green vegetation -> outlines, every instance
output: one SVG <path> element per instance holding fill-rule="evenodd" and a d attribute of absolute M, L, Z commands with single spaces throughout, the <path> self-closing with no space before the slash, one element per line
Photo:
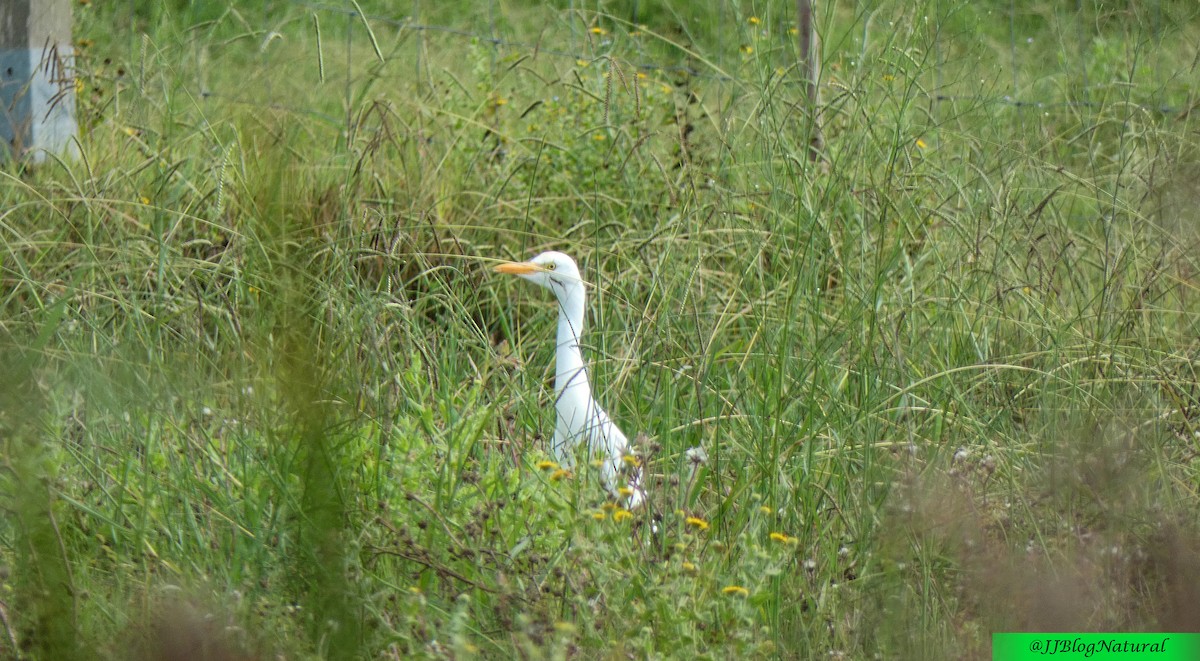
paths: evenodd
<path fill-rule="evenodd" d="M 81 3 L 76 9 L 83 160 L 0 172 L 0 657 L 29 659 L 230 658 L 987 658 L 993 630 L 1199 630 L 1200 291 L 1200 166 L 1194 84 L 1200 13 L 1190 0 L 1102 3 L 935 2 L 844 2 L 817 17 L 824 40 L 822 161 L 809 164 L 790 3 L 719 3 L 708 13 L 682 0 L 658 3 L 413 3 L 405 19 L 391 3 L 303 3 Z M 588 466 L 567 477 L 542 465 L 552 424 L 553 305 L 545 292 L 490 274 L 491 264 L 553 248 L 573 254 L 593 285 L 585 347 L 599 399 L 640 448 L 652 506 L 629 514 L 605 502 Z"/>

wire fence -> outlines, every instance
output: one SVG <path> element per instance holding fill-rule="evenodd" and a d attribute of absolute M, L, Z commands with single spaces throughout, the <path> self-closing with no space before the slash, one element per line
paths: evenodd
<path fill-rule="evenodd" d="M 421 23 L 418 12 L 401 15 L 387 15 L 362 11 L 354 1 L 342 6 L 306 0 L 289 0 L 290 4 L 317 15 L 343 16 L 347 23 L 347 47 L 373 24 L 419 33 L 436 33 L 487 44 L 499 49 L 521 50 L 572 61 L 584 61 L 607 55 L 597 52 L 592 41 L 583 38 L 585 30 L 572 29 L 570 34 L 574 47 L 570 50 L 548 47 L 541 43 L 502 37 L 495 19 L 501 9 L 495 0 L 488 3 L 489 29 L 487 33 L 456 26 Z M 1078 51 L 1075 63 L 1082 82 L 1081 99 L 1047 100 L 1023 94 L 1020 74 L 1026 68 L 1020 45 L 1032 43 L 1033 38 L 1019 34 L 1018 20 L 1026 10 L 1015 0 L 1010 0 L 1007 9 L 1009 63 L 1007 67 L 1011 73 L 1011 90 L 1007 93 L 983 95 L 946 94 L 936 91 L 929 96 L 936 101 L 973 101 L 978 103 L 999 104 L 1018 108 L 1099 107 L 1104 103 L 1089 99 L 1092 84 L 1106 85 L 1109 81 L 1089 80 L 1089 70 L 1093 69 L 1089 54 L 1089 41 L 1099 36 L 1084 16 L 1091 0 L 1075 0 L 1075 10 L 1071 16 L 1055 15 L 1075 28 L 1075 35 L 1062 35 L 1065 48 L 1067 39 L 1075 38 Z M 701 80 L 735 82 L 736 78 L 684 64 L 660 62 L 644 59 L 629 63 L 639 71 L 681 74 Z M 1168 23 L 1162 0 L 1153 0 L 1143 13 L 1142 38 L 1151 42 L 1152 52 L 1157 50 Z M 794 54 L 795 30 L 790 19 L 784 28 L 774 30 L 776 45 Z M 1179 115 L 1185 108 L 1159 103 L 1133 103 L 1139 109 L 1164 115 Z M 941 88 L 942 70 L 946 65 L 946 49 L 940 39 L 934 38 L 932 45 L 935 52 L 937 88 Z M 856 0 L 855 16 L 869 17 L 871 2 Z M 639 26 L 638 3 L 634 1 L 629 18 L 624 23 L 630 26 Z M 572 1 L 567 13 L 580 17 L 596 14 L 577 8 Z M 1185 72 L 1164 72 L 1158 67 L 1149 67 L 1152 73 L 1174 75 Z M 1153 80 L 1148 86 L 1163 89 L 1164 80 Z M 827 9 L 834 3 L 819 3 L 816 10 Z M 728 3 L 720 3 L 724 11 L 733 12 Z M 735 50 L 727 46 L 722 52 Z M 583 21 L 575 20 L 575 28 Z M 789 84 L 800 84 L 793 79 Z"/>
<path fill-rule="evenodd" d="M 720 43 L 708 60 L 688 50 L 688 26 L 677 25 L 675 47 L 679 55 L 673 61 L 658 49 L 645 49 L 643 40 L 623 38 L 645 30 L 641 20 L 654 20 L 655 29 L 664 30 L 662 11 L 648 19 L 648 9 L 635 1 L 626 5 L 627 16 L 600 13 L 573 0 L 556 11 L 558 24 L 570 28 L 532 39 L 507 28 L 509 5 L 494 0 L 476 5 L 476 11 L 456 25 L 422 19 L 428 6 L 414 0 L 403 14 L 364 10 L 356 0 L 338 3 L 309 0 L 285 0 L 281 3 L 264 2 L 259 23 L 243 17 L 251 29 L 263 33 L 260 70 L 271 71 L 270 41 L 279 35 L 280 13 L 291 13 L 286 30 L 312 30 L 320 52 L 314 53 L 322 81 L 340 85 L 346 100 L 346 116 L 338 117 L 325 108 L 297 106 L 294 98 L 273 92 L 270 75 L 265 75 L 266 89 L 213 89 L 200 81 L 192 93 L 199 98 L 271 108 L 312 117 L 333 125 L 350 125 L 356 72 L 365 65 L 353 59 L 371 50 L 382 62 L 379 34 L 437 36 L 490 48 L 493 72 L 510 56 L 531 55 L 585 64 L 612 57 L 636 71 L 675 79 L 704 81 L 720 85 L 740 85 L 735 58 L 749 47 L 744 44 L 747 28 L 756 31 L 756 44 L 785 64 L 797 56 L 794 3 L 770 4 L 772 14 L 759 20 L 728 1 L 715 3 L 710 12 L 723 27 L 712 36 Z M 940 15 L 918 17 L 928 24 L 927 57 L 920 65 L 932 82 L 920 89 L 930 103 L 966 103 L 1048 111 L 1056 109 L 1097 109 L 1109 105 L 1113 88 L 1121 88 L 1125 107 L 1171 119 L 1187 116 L 1192 96 L 1179 92 L 1196 73 L 1160 67 L 1163 36 L 1186 19 L 1187 3 L 1174 0 L 1153 0 L 1137 9 L 1134 3 L 1108 13 L 1105 22 L 1127 20 L 1122 30 L 1136 33 L 1135 52 L 1107 52 L 1124 46 L 1107 43 L 1096 17 L 1108 11 L 1099 0 L 1074 0 L 1073 7 L 999 0 L 981 5 L 994 7 L 979 19 L 993 27 L 1007 23 L 1007 62 L 995 61 L 996 68 L 1008 69 L 1009 81 L 994 72 L 980 72 L 993 79 L 973 90 L 965 89 L 953 60 L 960 55 L 961 43 L 972 38 L 956 14 L 966 3 L 932 0 L 930 4 Z M 816 2 L 817 22 L 826 54 L 818 83 L 823 87 L 837 84 L 836 58 L 827 57 L 832 52 L 857 51 L 860 57 L 870 56 L 869 42 L 896 21 L 878 1 L 856 0 L 852 3 Z M 1046 71 L 1041 51 L 1030 48 L 1034 37 L 1022 33 L 1023 27 L 1037 22 L 1056 24 L 1058 72 L 1071 79 L 1070 87 L 1027 78 L 1029 70 Z M 411 51 L 418 88 L 431 88 L 428 59 L 435 57 L 419 46 Z M 1121 81 L 1112 79 L 1112 58 L 1136 61 Z M 841 11 L 838 33 L 830 34 L 834 22 L 822 12 Z M 771 83 L 800 85 L 800 75 L 781 76 Z M 608 34 L 596 26 L 601 22 L 624 34 Z M 347 60 L 335 63 L 332 59 L 339 47 Z M 311 22 L 299 28 L 298 13 Z M 676 15 L 680 25 L 688 18 Z"/>

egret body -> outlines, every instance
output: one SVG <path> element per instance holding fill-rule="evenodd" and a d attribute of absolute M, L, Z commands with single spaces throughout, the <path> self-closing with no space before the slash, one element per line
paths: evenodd
<path fill-rule="evenodd" d="M 555 459 L 564 466 L 572 465 L 576 447 L 584 443 L 590 456 L 601 460 L 601 473 L 607 490 L 615 497 L 618 493 L 618 478 L 628 447 L 627 438 L 594 399 L 581 352 L 580 341 L 585 313 L 586 287 L 575 262 L 563 253 L 551 251 L 541 254 L 526 262 L 512 262 L 496 265 L 495 272 L 515 275 L 551 290 L 557 298 L 559 310 L 555 364 L 555 395 L 556 423 L 552 446 Z M 628 484 L 628 508 L 637 508 L 645 499 L 640 468 L 635 467 Z"/>

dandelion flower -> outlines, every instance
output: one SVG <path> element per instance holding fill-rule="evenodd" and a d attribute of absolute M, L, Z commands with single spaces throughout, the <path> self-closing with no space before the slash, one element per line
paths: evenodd
<path fill-rule="evenodd" d="M 722 588 L 722 593 L 729 596 L 748 597 L 750 593 L 747 588 L 737 585 L 730 585 Z"/>
<path fill-rule="evenodd" d="M 918 148 L 921 149 L 926 149 L 928 145 L 927 144 L 923 139 L 918 138 L 915 143 Z"/>
<path fill-rule="evenodd" d="M 754 25 L 759 25 L 761 22 L 759 18 L 755 16 L 750 16 L 747 20 L 749 24 Z"/>
<path fill-rule="evenodd" d="M 558 464 L 552 461 L 548 460 L 542 460 L 537 463 L 536 467 L 540 470 L 546 471 L 559 468 Z"/>
<path fill-rule="evenodd" d="M 630 455 L 624 455 L 622 459 L 627 464 L 634 467 L 640 466 L 641 462 L 636 456 Z"/>
<path fill-rule="evenodd" d="M 607 34 L 607 32 L 604 28 L 596 26 L 591 28 L 590 31 L 593 34 L 602 36 Z"/>
<path fill-rule="evenodd" d="M 690 516 L 685 519 L 686 524 L 702 531 L 709 528 L 708 522 L 698 517 Z"/>
<path fill-rule="evenodd" d="M 617 489 L 619 495 L 626 497 L 630 496 L 634 493 L 633 489 L 626 486 L 622 486 Z"/>
<path fill-rule="evenodd" d="M 684 571 L 690 574 L 694 574 L 698 573 L 697 566 L 693 563 L 688 561 L 684 561 L 681 566 Z"/>
<path fill-rule="evenodd" d="M 753 53 L 753 47 L 749 45 L 743 45 L 739 48 L 741 52 L 748 55 Z"/>
<path fill-rule="evenodd" d="M 785 544 L 793 544 L 797 542 L 797 539 L 786 534 L 778 532 L 772 532 L 768 535 L 771 540 Z"/>
<path fill-rule="evenodd" d="M 565 469 L 559 468 L 552 473 L 550 477 L 551 481 L 557 482 L 571 477 L 571 472 Z"/>
<path fill-rule="evenodd" d="M 633 517 L 633 513 L 628 510 L 623 509 L 619 509 L 613 513 L 612 517 L 614 522 L 619 523 L 625 520 Z"/>

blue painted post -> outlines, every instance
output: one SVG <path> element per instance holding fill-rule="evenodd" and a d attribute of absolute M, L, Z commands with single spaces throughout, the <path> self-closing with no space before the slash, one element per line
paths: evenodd
<path fill-rule="evenodd" d="M 50 154 L 72 158 L 78 154 L 73 47 L 71 36 L 71 0 L 0 0 L 0 160 L 27 156 L 35 162 L 43 162 Z"/>

